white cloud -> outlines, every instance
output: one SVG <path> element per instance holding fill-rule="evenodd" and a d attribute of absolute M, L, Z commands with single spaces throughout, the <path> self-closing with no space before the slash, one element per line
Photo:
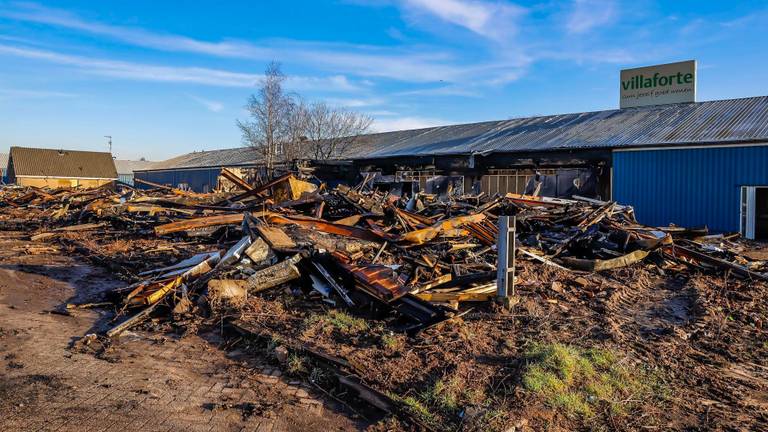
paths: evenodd
<path fill-rule="evenodd" d="M 569 33 L 576 34 L 587 32 L 597 27 L 612 23 L 618 15 L 616 5 L 614 0 L 574 0 L 573 8 L 566 21 L 566 29 Z"/>
<path fill-rule="evenodd" d="M 630 51 L 623 49 L 598 49 L 588 50 L 573 48 L 575 49 L 556 51 L 543 51 L 539 53 L 539 59 L 545 59 L 571 61 L 579 64 L 586 63 L 601 64 L 599 63 L 610 64 L 624 64 L 637 63 L 642 60 L 652 58 L 653 53 L 647 50 L 640 50 Z"/>
<path fill-rule="evenodd" d="M 517 31 L 517 20 L 527 11 L 523 8 L 513 4 L 500 1 L 493 2 L 477 0 L 402 0 L 404 7 L 412 13 L 417 12 L 426 13 L 431 15 L 451 24 L 463 27 L 481 36 L 500 41 L 507 39 Z"/>
<path fill-rule="evenodd" d="M 182 36 L 161 34 L 147 31 L 139 28 L 110 25 L 83 20 L 77 16 L 62 10 L 50 8 L 33 3 L 17 3 L 15 9 L 0 10 L 0 16 L 17 20 L 57 26 L 109 37 L 139 46 L 168 51 L 192 52 L 219 56 L 236 57 L 247 55 L 254 55 L 257 48 L 251 45 L 238 42 L 206 42 Z"/>
<path fill-rule="evenodd" d="M 442 126 L 454 123 L 446 120 L 435 118 L 412 116 L 408 116 L 404 117 L 384 118 L 375 118 L 372 128 L 374 131 L 381 132 L 424 128 L 438 126 Z"/>
<path fill-rule="evenodd" d="M 322 100 L 330 105 L 335 106 L 350 108 L 360 108 L 365 107 L 382 105 L 386 102 L 381 98 L 341 98 L 327 97 Z"/>
<path fill-rule="evenodd" d="M 451 96 L 474 97 L 481 97 L 481 93 L 476 90 L 471 90 L 471 89 L 458 86 L 443 86 L 443 87 L 419 89 L 399 92 L 395 95 L 404 96 Z"/>
<path fill-rule="evenodd" d="M 335 74 L 333 88 L 352 90 L 344 75 L 382 78 L 405 82 L 424 83 L 445 81 L 456 83 L 471 80 L 491 80 L 497 70 L 518 66 L 524 59 L 514 58 L 510 60 L 466 63 L 449 51 L 429 46 L 397 47 L 387 47 L 352 44 L 273 39 L 264 40 L 256 44 L 250 42 L 234 40 L 218 42 L 205 41 L 178 35 L 157 33 L 140 28 L 113 25 L 85 20 L 68 12 L 31 3 L 22 3 L 11 9 L 0 9 L 0 15 L 17 20 L 56 26 L 107 37 L 136 46 L 164 51 L 194 53 L 214 56 L 266 61 L 277 59 L 287 59 L 293 64 L 309 65 Z M 517 8 L 509 4 L 447 0 L 448 6 L 441 9 L 437 1 L 413 0 L 420 10 L 435 14 L 441 13 L 445 18 L 460 21 L 462 15 L 475 16 L 471 28 L 489 37 L 500 34 L 494 32 L 502 31 L 506 34 L 516 27 L 506 20 Z M 315 83 L 290 76 L 289 81 L 298 89 L 313 87 Z M 448 12 L 439 12 L 447 7 Z"/>
<path fill-rule="evenodd" d="M 208 110 L 212 112 L 221 112 L 224 108 L 224 104 L 218 101 L 208 99 L 193 95 L 186 95 L 191 99 L 200 104 Z"/>
<path fill-rule="evenodd" d="M 377 117 L 382 116 L 380 117 L 396 116 L 400 114 L 398 113 L 393 111 L 385 110 L 374 110 L 372 111 L 366 111 L 365 113 L 370 116 L 375 117 Z"/>
<path fill-rule="evenodd" d="M 58 53 L 50 51 L 13 46 L 0 44 L 0 55 L 7 55 L 38 60 L 75 67 L 82 73 L 117 78 L 145 81 L 184 83 L 228 87 L 252 87 L 258 83 L 262 76 L 257 74 L 242 73 L 210 68 L 169 66 L 100 59 Z M 290 89 L 315 89 L 327 91 L 350 91 L 358 89 L 343 76 L 322 77 L 312 77 L 292 76 L 286 82 L 286 86 Z"/>

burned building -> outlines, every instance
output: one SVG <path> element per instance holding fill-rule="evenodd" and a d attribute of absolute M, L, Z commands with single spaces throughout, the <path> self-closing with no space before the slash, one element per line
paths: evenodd
<path fill-rule="evenodd" d="M 257 150 L 252 147 L 237 148 L 194 152 L 175 157 L 164 161 L 154 163 L 150 166 L 134 170 L 134 178 L 140 188 L 152 188 L 147 182 L 187 190 L 204 193 L 227 188 L 231 185 L 221 174 L 224 168 L 250 181 L 265 175 L 264 165 L 261 156 Z"/>
<path fill-rule="evenodd" d="M 414 182 L 420 190 L 431 193 L 443 193 L 449 188 L 469 193 L 533 193 L 561 197 L 577 195 L 616 200 L 634 206 L 639 220 L 648 225 L 708 226 L 712 230 L 722 232 L 740 231 L 749 238 L 768 238 L 768 96 L 737 99 L 662 105 L 494 121 L 373 134 L 360 137 L 366 149 L 352 156 L 348 162 L 357 172 L 374 173 L 386 182 Z M 329 171 L 328 163 L 320 163 L 322 170 Z"/>

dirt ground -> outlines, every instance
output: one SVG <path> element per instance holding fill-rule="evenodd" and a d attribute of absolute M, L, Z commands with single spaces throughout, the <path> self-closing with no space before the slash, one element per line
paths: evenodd
<path fill-rule="evenodd" d="M 472 311 L 411 337 L 392 331 L 387 320 L 347 314 L 286 290 L 275 290 L 253 298 L 247 307 L 238 307 L 235 314 L 265 333 L 269 341 L 300 342 L 348 360 L 373 387 L 392 394 L 435 430 L 513 430 L 666 430 L 768 430 L 768 334 L 765 329 L 768 283 L 647 265 L 583 275 L 580 282 L 571 274 L 527 262 L 519 265 L 518 303 L 504 312 L 490 302 L 476 305 Z M 271 430 L 279 431 L 358 430 L 371 426 L 352 411 L 317 393 L 305 384 L 315 369 L 307 362 L 302 372 L 274 369 L 273 347 L 208 330 L 180 337 L 166 331 L 131 331 L 104 350 L 99 339 L 85 336 L 109 329 L 112 312 L 103 309 L 79 310 L 63 315 L 64 304 L 100 301 L 104 292 L 126 284 L 101 267 L 94 267 L 86 258 L 40 247 L 29 249 L 28 233 L 0 231 L 0 430 L 156 431 Z M 592 348 L 613 353 L 621 363 L 655 375 L 637 374 L 635 381 L 651 378 L 660 385 L 647 387 L 637 381 L 612 396 L 617 400 L 586 417 L 565 412 L 526 385 L 530 354 L 538 344 L 565 344 L 573 351 L 564 352 L 581 362 Z M 379 423 L 374 430 L 390 430 L 389 423 Z M 766 254 L 766 247 L 754 247 L 754 254 Z M 614 378 L 612 369 L 598 376 Z M 622 394 L 637 388 L 644 393 Z M 613 405 L 625 410 L 612 412 Z"/>
<path fill-rule="evenodd" d="M 131 430 L 154 431 L 295 431 L 357 430 L 365 426 L 345 414 L 339 407 L 321 399 L 302 383 L 286 379 L 281 372 L 252 357 L 236 350 L 225 353 L 216 334 L 192 335 L 179 339 L 154 333 L 132 332 L 100 355 L 75 349 L 81 337 L 107 328 L 111 315 L 108 311 L 78 310 L 68 316 L 58 313 L 67 302 L 79 303 L 97 300 L 102 292 L 123 284 L 105 271 L 86 264 L 84 258 L 58 255 L 24 255 L 14 251 L 14 247 L 26 244 L 21 233 L 1 232 L 0 237 L 0 431 L 113 431 Z M 89 346 L 98 353 L 98 346 Z"/>

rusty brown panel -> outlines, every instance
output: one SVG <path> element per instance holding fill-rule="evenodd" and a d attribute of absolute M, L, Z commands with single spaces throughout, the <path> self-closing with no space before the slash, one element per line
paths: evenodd
<path fill-rule="evenodd" d="M 380 241 L 383 239 L 390 239 L 385 237 L 384 233 L 377 233 L 373 231 L 357 227 L 337 224 L 319 219 L 307 217 L 291 216 L 291 217 L 274 214 L 268 217 L 269 223 L 282 224 L 294 224 L 332 234 L 354 237 L 362 240 L 373 241 Z"/>
<path fill-rule="evenodd" d="M 410 288 L 402 284 L 396 280 L 392 269 L 384 265 L 370 264 L 359 265 L 350 263 L 348 258 L 340 253 L 334 251 L 333 255 L 341 266 L 346 270 L 352 274 L 358 286 L 362 288 L 370 294 L 386 302 L 390 302 L 401 297 L 409 292 Z"/>

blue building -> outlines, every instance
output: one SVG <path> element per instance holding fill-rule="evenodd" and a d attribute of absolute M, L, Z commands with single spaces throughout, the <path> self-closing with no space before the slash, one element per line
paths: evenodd
<path fill-rule="evenodd" d="M 768 239 L 768 144 L 763 143 L 744 144 L 650 148 L 639 150 L 615 150 L 613 154 L 613 198 L 620 202 L 632 204 L 635 208 L 637 218 L 644 223 L 657 226 L 673 224 L 690 227 L 705 226 L 717 232 L 741 232 L 749 238 Z"/>
<path fill-rule="evenodd" d="M 152 187 L 140 181 L 142 180 L 171 187 L 198 192 L 209 192 L 220 189 L 226 181 L 219 177 L 223 167 L 237 172 L 241 175 L 250 176 L 256 175 L 262 165 L 258 152 L 254 148 L 242 147 L 240 148 L 194 152 L 183 155 L 161 162 L 155 162 L 148 168 L 133 170 L 134 181 L 137 187 L 147 189 Z"/>

